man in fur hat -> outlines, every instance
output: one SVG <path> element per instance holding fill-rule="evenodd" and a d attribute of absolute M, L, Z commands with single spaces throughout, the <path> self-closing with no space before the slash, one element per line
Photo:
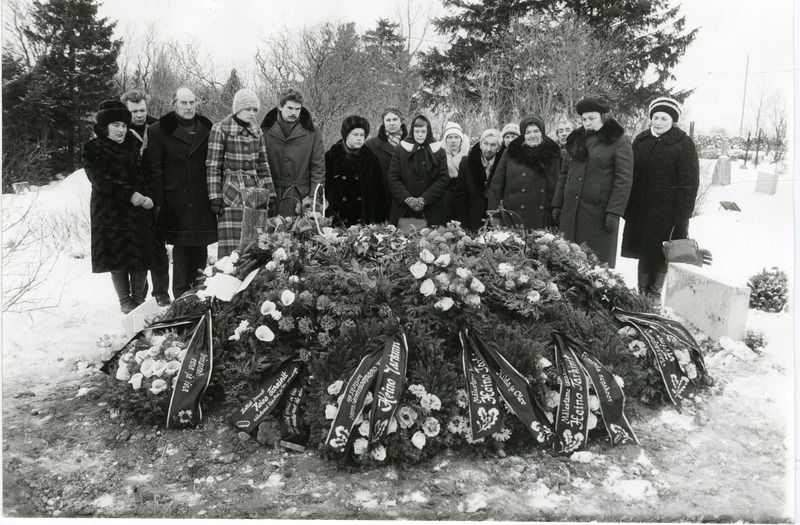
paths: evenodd
<path fill-rule="evenodd" d="M 321 130 L 314 125 L 311 114 L 303 105 L 303 96 L 298 90 L 288 89 L 280 95 L 278 106 L 267 113 L 261 125 L 268 154 L 268 160 L 276 195 L 277 214 L 289 216 L 302 212 L 302 205 L 310 203 L 315 191 L 319 186 L 318 199 L 322 198 L 325 179 L 325 151 L 323 145 Z"/>

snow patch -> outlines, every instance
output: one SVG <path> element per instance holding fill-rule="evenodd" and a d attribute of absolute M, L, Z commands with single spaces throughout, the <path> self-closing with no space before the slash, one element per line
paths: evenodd
<path fill-rule="evenodd" d="M 659 421 L 666 426 L 673 428 L 689 431 L 694 429 L 695 425 L 692 417 L 678 413 L 666 407 L 660 414 L 658 418 Z"/>
<path fill-rule="evenodd" d="M 657 496 L 657 491 L 650 481 L 639 479 L 632 480 L 626 479 L 619 479 L 621 480 L 608 481 L 605 483 L 606 489 L 610 492 L 619 496 L 626 501 L 643 500 L 647 498 L 651 498 Z"/>
<path fill-rule="evenodd" d="M 95 499 L 92 503 L 93 506 L 100 508 L 108 508 L 114 505 L 114 497 L 110 494 L 104 494 Z"/>

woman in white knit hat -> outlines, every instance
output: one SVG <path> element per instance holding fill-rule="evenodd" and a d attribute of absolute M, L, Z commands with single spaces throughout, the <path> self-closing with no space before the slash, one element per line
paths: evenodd
<path fill-rule="evenodd" d="M 621 253 L 625 257 L 638 259 L 638 286 L 640 293 L 646 295 L 655 303 L 660 304 L 661 292 L 667 272 L 667 265 L 662 250 L 662 242 L 670 238 L 681 239 L 688 237 L 689 220 L 693 213 L 699 182 L 699 165 L 695 144 L 687 134 L 676 126 L 682 114 L 681 106 L 675 99 L 660 97 L 653 101 L 648 108 L 652 126 L 638 135 L 632 144 L 634 158 L 633 183 L 630 196 L 624 216 L 625 220 Z"/>
<path fill-rule="evenodd" d="M 260 101 L 252 90 L 242 89 L 235 94 L 233 102 L 233 112 L 211 128 L 208 146 L 208 156 L 206 162 L 209 197 L 212 208 L 219 217 L 218 224 L 218 257 L 229 255 L 239 245 L 243 212 L 243 193 L 245 188 L 257 187 L 270 189 L 270 196 L 274 195 L 274 189 L 267 158 L 266 144 L 261 139 L 262 131 L 257 123 L 256 117 L 260 108 Z"/>
<path fill-rule="evenodd" d="M 460 125 L 453 122 L 447 122 L 443 135 L 444 148 L 447 160 L 448 173 L 450 178 L 450 183 L 442 198 L 445 215 L 447 221 L 453 220 L 453 203 L 455 191 L 457 183 L 458 171 L 461 161 L 469 153 L 469 142 Z"/>

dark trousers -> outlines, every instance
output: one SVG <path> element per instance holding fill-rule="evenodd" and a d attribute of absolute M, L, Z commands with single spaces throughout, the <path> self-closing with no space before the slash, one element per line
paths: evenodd
<path fill-rule="evenodd" d="M 206 266 L 207 260 L 207 246 L 174 246 L 172 254 L 173 256 L 173 280 L 172 291 L 175 299 L 196 285 L 198 279 Z"/>
<path fill-rule="evenodd" d="M 152 296 L 158 299 L 169 299 L 169 259 L 162 233 L 156 230 L 156 247 L 153 259 L 153 264 L 150 270 L 150 275 L 153 287 Z M 146 296 L 149 289 L 149 282 L 144 295 Z"/>

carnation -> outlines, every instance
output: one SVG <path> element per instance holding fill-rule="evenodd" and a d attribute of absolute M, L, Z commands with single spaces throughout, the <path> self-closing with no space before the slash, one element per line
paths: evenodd
<path fill-rule="evenodd" d="M 426 390 L 424 386 L 416 384 L 412 385 L 411 384 L 408 388 L 409 392 L 416 396 L 420 398 L 426 395 Z"/>
<path fill-rule="evenodd" d="M 589 407 L 591 411 L 596 411 L 600 410 L 601 406 L 600 401 L 598 397 L 594 395 L 590 395 L 589 400 Z"/>
<path fill-rule="evenodd" d="M 614 375 L 614 378 L 620 388 L 624 388 L 625 384 L 623 378 L 617 375 Z"/>
<path fill-rule="evenodd" d="M 532 303 L 536 303 L 540 301 L 541 296 L 539 292 L 535 290 L 531 290 L 527 295 L 527 300 Z"/>
<path fill-rule="evenodd" d="M 398 423 L 402 429 L 406 429 L 412 426 L 416 421 L 418 416 L 416 412 L 412 408 L 405 406 L 401 406 L 397 411 L 397 417 Z"/>
<path fill-rule="evenodd" d="M 465 417 L 461 416 L 455 416 L 448 424 L 448 431 L 455 434 L 460 434 L 467 429 L 467 421 Z"/>
<path fill-rule="evenodd" d="M 336 406 L 329 404 L 327 404 L 325 410 L 325 418 L 331 420 L 332 420 L 336 417 L 338 410 Z"/>
<path fill-rule="evenodd" d="M 423 396 L 420 401 L 420 405 L 427 410 L 437 410 L 441 409 L 441 402 L 439 398 L 434 394 L 427 393 Z"/>
<path fill-rule="evenodd" d="M 270 271 L 272 271 L 276 269 L 277 267 L 277 265 L 275 261 L 270 261 L 264 266 L 265 270 Z"/>
<path fill-rule="evenodd" d="M 438 435 L 440 431 L 440 425 L 439 421 L 432 417 L 428 417 L 423 421 L 421 426 L 422 430 L 426 436 L 430 437 L 434 437 Z"/>
<path fill-rule="evenodd" d="M 514 269 L 512 265 L 507 263 L 500 263 L 497 268 L 497 272 L 502 276 L 506 276 L 506 275 L 514 270 Z"/>

